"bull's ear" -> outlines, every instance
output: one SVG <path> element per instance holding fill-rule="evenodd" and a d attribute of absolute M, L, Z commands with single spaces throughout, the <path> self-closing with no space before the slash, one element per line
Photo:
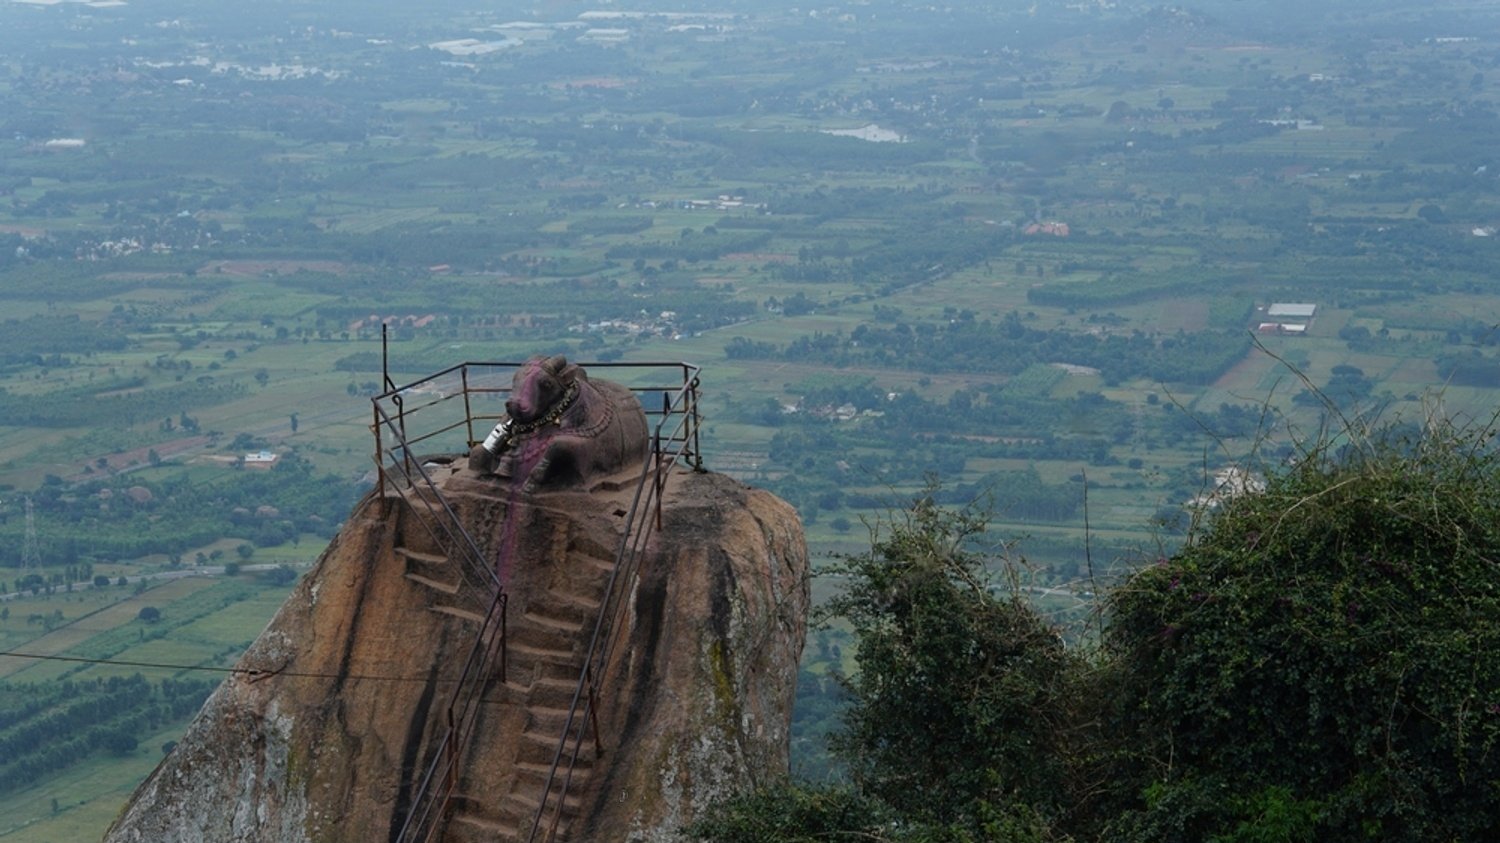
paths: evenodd
<path fill-rule="evenodd" d="M 583 369 L 576 364 L 569 363 L 563 355 L 558 355 L 549 359 L 545 365 L 548 370 L 552 372 L 559 382 L 565 384 L 580 380 L 587 380 L 587 376 Z"/>

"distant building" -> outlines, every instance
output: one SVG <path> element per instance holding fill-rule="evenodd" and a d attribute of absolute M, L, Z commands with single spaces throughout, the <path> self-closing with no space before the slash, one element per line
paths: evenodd
<path fill-rule="evenodd" d="M 1266 485 L 1263 479 L 1240 467 L 1228 467 L 1215 472 L 1213 490 L 1195 497 L 1189 501 L 1189 506 L 1198 507 L 1217 508 L 1220 504 L 1246 494 L 1258 494 L 1265 491 Z"/>
<path fill-rule="evenodd" d="M 1272 303 L 1267 311 L 1267 316 L 1273 319 L 1310 319 L 1314 317 L 1318 305 L 1311 303 Z"/>
<path fill-rule="evenodd" d="M 248 468 L 270 468 L 278 461 L 279 455 L 273 452 L 266 450 L 245 454 L 243 458 L 244 465 Z"/>
<path fill-rule="evenodd" d="M 1070 227 L 1066 222 L 1055 222 L 1034 223 L 1027 225 L 1023 230 L 1023 234 L 1030 236 L 1041 235 L 1049 235 L 1059 237 L 1070 237 Z"/>
<path fill-rule="evenodd" d="M 1264 334 L 1300 336 L 1306 335 L 1308 329 L 1305 324 L 1269 322 L 1262 322 L 1257 327 L 1257 333 Z"/>

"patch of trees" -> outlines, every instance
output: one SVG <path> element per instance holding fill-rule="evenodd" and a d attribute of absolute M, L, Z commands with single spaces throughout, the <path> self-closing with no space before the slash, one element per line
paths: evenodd
<path fill-rule="evenodd" d="M 0 299 L 59 302 L 65 295 L 69 301 L 91 301 L 117 295 L 147 285 L 157 288 L 208 290 L 224 289 L 230 282 L 226 279 L 177 277 L 103 278 L 106 274 L 120 272 L 181 272 L 202 262 L 196 258 L 136 255 L 106 261 L 84 262 L 74 260 L 71 247 L 61 260 L 26 260 L 0 272 Z M 35 251 L 37 241 L 29 241 L 27 246 Z"/>
<path fill-rule="evenodd" d="M 1466 351 L 1443 353 L 1436 359 L 1438 374 L 1443 382 L 1460 385 L 1491 388 L 1500 382 L 1500 358 L 1485 354 L 1476 349 L 1471 349 Z"/>
<path fill-rule="evenodd" d="M 899 229 L 882 232 L 878 245 L 853 254 L 846 260 L 829 260 L 821 253 L 810 250 L 802 254 L 798 263 L 776 265 L 772 271 L 784 280 L 812 283 L 851 281 L 874 288 L 883 296 L 911 285 L 933 280 L 1001 254 L 1013 244 L 1011 238 L 992 229 L 955 220 L 937 219 L 930 215 L 925 219 L 913 219 Z"/>
<path fill-rule="evenodd" d="M 766 202 L 776 215 L 802 215 L 812 218 L 812 222 L 818 223 L 835 219 L 861 218 L 878 208 L 882 215 L 909 215 L 914 209 L 930 207 L 935 200 L 947 195 L 947 191 L 932 191 L 920 189 L 887 187 L 830 187 L 803 193 L 772 193 Z"/>
<path fill-rule="evenodd" d="M 638 153 L 652 149 L 654 141 L 637 130 L 637 126 L 620 123 L 618 129 L 575 119 L 557 116 L 557 106 L 555 101 L 542 107 L 541 113 L 551 112 L 546 119 L 509 121 L 504 130 L 503 137 L 529 139 L 535 142 L 538 148 L 573 155 L 596 157 L 608 157 L 620 152 Z M 557 170 L 546 161 L 533 160 L 528 163 L 543 177 L 558 178 Z M 575 68 L 562 72 L 564 77 L 583 72 Z M 498 179 L 493 183 L 504 184 L 507 179 Z"/>
<path fill-rule="evenodd" d="M 955 484 L 950 488 L 935 490 L 932 496 L 934 502 L 946 505 L 962 505 L 982 499 L 995 514 L 1009 521 L 1064 521 L 1074 518 L 1081 509 L 1084 493 L 1081 483 L 1047 484 L 1033 466 L 1021 471 L 1002 471 L 986 474 L 976 482 Z"/>
<path fill-rule="evenodd" d="M 701 233 L 686 228 L 676 241 L 653 241 L 616 245 L 606 250 L 605 257 L 610 260 L 676 260 L 690 263 L 717 259 L 726 254 L 738 252 L 752 252 L 762 249 L 771 240 L 768 232 L 720 232 L 711 227 Z"/>
<path fill-rule="evenodd" d="M 1316 392 L 1304 389 L 1292 398 L 1293 402 L 1307 406 L 1320 406 L 1327 402 L 1340 409 L 1353 408 L 1370 396 L 1374 388 L 1374 381 L 1365 376 L 1364 371 L 1347 363 L 1333 366 L 1328 382 Z"/>
<path fill-rule="evenodd" d="M 1019 442 L 976 443 L 942 437 L 906 439 L 899 448 L 891 448 L 891 435 L 835 425 L 788 427 L 773 435 L 768 455 L 772 468 L 785 470 L 760 483 L 797 506 L 805 518 L 815 517 L 818 511 L 845 508 L 858 511 L 887 509 L 890 504 L 890 487 L 922 483 L 935 472 L 954 477 L 963 471 L 968 459 L 978 454 L 1038 459 L 1073 459 L 1094 463 L 1110 460 L 1108 442 L 1099 438 L 1046 436 Z M 993 502 L 996 511 L 1011 521 L 1065 521 L 1077 516 L 1083 497 L 1081 487 L 1072 482 L 1053 484 L 1044 482 L 1033 468 L 1020 471 L 991 472 L 968 484 L 958 484 L 939 493 L 941 503 L 982 498 Z"/>
<path fill-rule="evenodd" d="M 831 759 L 826 750 L 826 740 L 838 730 L 845 699 L 841 673 L 837 666 L 842 664 L 842 647 L 849 644 L 847 637 L 833 630 L 823 629 L 810 635 L 809 647 L 818 647 L 817 661 L 834 665 L 835 671 L 819 675 L 804 668 L 799 672 L 791 729 L 793 765 L 797 775 L 812 781 L 821 781 L 839 777 L 846 774 L 841 765 Z M 838 643 L 830 643 L 833 638 L 840 639 Z"/>
<path fill-rule="evenodd" d="M 1027 289 L 1027 301 L 1034 304 L 1086 310 L 1115 305 L 1140 303 L 1168 297 L 1215 294 L 1237 285 L 1242 280 L 1238 278 L 1217 278 L 1181 271 L 1144 274 L 1132 270 L 1111 273 L 1095 281 L 1084 283 L 1053 284 Z"/>
<path fill-rule="evenodd" d="M 12 393 L 0 388 L 0 415 L 11 424 L 41 427 L 94 427 L 109 419 L 129 425 L 142 421 L 169 417 L 186 410 L 220 404 L 242 396 L 245 392 L 244 385 L 234 382 L 220 382 L 206 376 L 198 380 L 154 386 L 147 390 L 144 378 L 30 394 Z"/>
<path fill-rule="evenodd" d="M 196 481 L 186 475 L 162 479 L 109 480 L 72 487 L 44 485 L 31 494 L 43 564 L 73 564 L 84 550 L 100 558 L 129 559 L 152 553 L 178 555 L 228 535 L 240 535 L 262 546 L 281 544 L 304 532 L 330 538 L 360 493 L 357 484 L 346 478 L 315 474 L 310 463 L 288 453 L 269 471 L 227 471 L 210 482 Z M 23 521 L 12 516 L 0 524 L 0 564 L 19 566 Z M 136 500 L 127 491 L 132 486 L 150 491 L 149 499 Z M 261 507 L 274 507 L 275 515 Z"/>
<path fill-rule="evenodd" d="M 1175 439 L 1205 434 L 1217 439 L 1251 439 L 1265 428 L 1267 409 L 1256 405 L 1242 404 L 1232 404 L 1225 402 L 1215 409 L 1202 408 L 1191 411 L 1184 411 L 1171 404 L 1161 403 L 1162 429 Z"/>
<path fill-rule="evenodd" d="M 964 320 L 945 323 L 861 323 L 847 337 L 839 334 L 808 334 L 784 346 L 736 337 L 724 346 L 730 359 L 812 360 L 836 366 L 871 365 L 931 372 L 985 372 L 1018 373 L 1035 364 L 1060 362 L 1097 368 L 1111 385 L 1139 377 L 1163 382 L 1205 384 L 1218 378 L 1248 353 L 1252 342 L 1245 331 L 1216 330 L 1151 336 L 1138 331 L 1127 334 L 1097 335 L 1031 328 L 1013 311 L 999 322 Z"/>
<path fill-rule="evenodd" d="M 85 323 L 76 315 L 36 315 L 21 320 L 11 319 L 0 323 L 0 365 L 41 362 L 43 355 L 66 353 L 81 354 L 124 350 L 128 343 L 128 337 L 116 325 Z"/>
<path fill-rule="evenodd" d="M 530 183 L 547 172 L 544 162 L 534 158 L 519 156 L 495 156 L 471 153 L 450 156 L 437 154 L 437 149 L 413 150 L 385 150 L 367 153 L 356 152 L 342 161 L 343 165 L 328 176 L 328 189 L 365 191 L 373 188 L 383 195 L 398 195 L 441 185 L 458 186 L 468 190 L 481 185 L 509 185 Z"/>
<path fill-rule="evenodd" d="M 507 219 L 504 224 L 492 223 L 451 224 L 430 226 L 400 226 L 370 234 L 316 234 L 316 244 L 323 248 L 338 248 L 349 259 L 360 263 L 424 267 L 442 264 L 479 268 L 491 266 L 499 255 L 556 239 L 527 226 L 527 219 Z"/>
<path fill-rule="evenodd" d="M 125 754 L 133 750 L 141 737 L 192 714 L 199 708 L 217 683 L 207 679 L 166 679 L 151 683 L 138 674 L 128 677 L 66 681 L 34 685 L 8 684 L 0 690 L 0 755 L 0 793 L 12 793 L 34 785 L 41 779 L 101 753 Z"/>
<path fill-rule="evenodd" d="M 652 228 L 655 219 L 649 216 L 594 216 L 571 219 L 568 223 L 568 233 L 587 235 L 610 235 L 633 234 Z"/>

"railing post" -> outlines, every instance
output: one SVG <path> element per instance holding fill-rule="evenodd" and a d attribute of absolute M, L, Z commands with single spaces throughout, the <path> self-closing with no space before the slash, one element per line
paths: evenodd
<path fill-rule="evenodd" d="M 596 760 L 603 757 L 601 735 L 598 722 L 598 713 L 597 698 L 592 666 L 586 664 L 589 712 L 594 740 L 595 756 Z"/>
<path fill-rule="evenodd" d="M 662 527 L 661 493 L 663 486 L 662 470 L 661 437 L 660 427 L 658 427 L 654 434 L 653 452 L 654 468 L 653 486 L 654 498 L 653 504 L 656 530 L 660 531 Z"/>
<path fill-rule="evenodd" d="M 699 401 L 698 388 L 700 384 L 699 380 L 695 375 L 688 384 L 688 401 L 690 409 L 689 421 L 691 425 L 692 449 L 692 456 L 691 463 L 695 472 L 701 473 L 706 471 L 703 461 L 700 436 L 701 418 L 699 411 Z"/>
<path fill-rule="evenodd" d="M 464 404 L 467 435 L 467 445 L 470 449 L 477 443 L 475 437 L 468 379 L 468 364 L 464 363 L 461 369 L 461 380 Z"/>
<path fill-rule="evenodd" d="M 411 477 L 412 472 L 410 448 L 406 444 L 409 440 L 406 429 L 404 409 L 404 400 L 400 394 L 393 394 L 391 399 L 396 411 L 397 430 L 401 444 L 401 455 L 406 476 Z"/>
<path fill-rule="evenodd" d="M 447 766 L 443 791 L 443 800 L 445 804 L 448 798 L 457 787 L 458 763 L 457 754 L 458 729 L 454 721 L 453 710 L 451 705 L 447 712 L 447 718 L 448 728 L 444 743 L 443 752 L 446 756 Z"/>
<path fill-rule="evenodd" d="M 658 426 L 658 430 L 665 426 L 667 421 L 671 415 L 671 398 L 667 391 L 663 391 L 661 395 L 663 408 L 662 413 L 662 419 Z"/>
<path fill-rule="evenodd" d="M 372 398 L 373 431 L 375 439 L 375 451 L 373 456 L 377 466 L 377 488 L 381 497 L 381 514 L 382 520 L 390 515 L 387 495 L 390 490 L 386 487 L 386 478 L 384 461 L 385 457 L 383 448 L 381 414 L 377 403 Z"/>

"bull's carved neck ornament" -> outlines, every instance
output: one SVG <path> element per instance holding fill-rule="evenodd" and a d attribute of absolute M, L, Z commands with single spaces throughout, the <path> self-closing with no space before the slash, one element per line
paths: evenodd
<path fill-rule="evenodd" d="M 516 424 L 513 419 L 508 417 L 501 420 L 484 440 L 482 447 L 493 456 L 499 457 L 516 438 L 527 435 L 541 428 L 559 423 L 563 415 L 572 405 L 579 395 L 579 384 L 574 380 L 568 384 L 565 392 L 544 415 L 529 422 Z"/>

